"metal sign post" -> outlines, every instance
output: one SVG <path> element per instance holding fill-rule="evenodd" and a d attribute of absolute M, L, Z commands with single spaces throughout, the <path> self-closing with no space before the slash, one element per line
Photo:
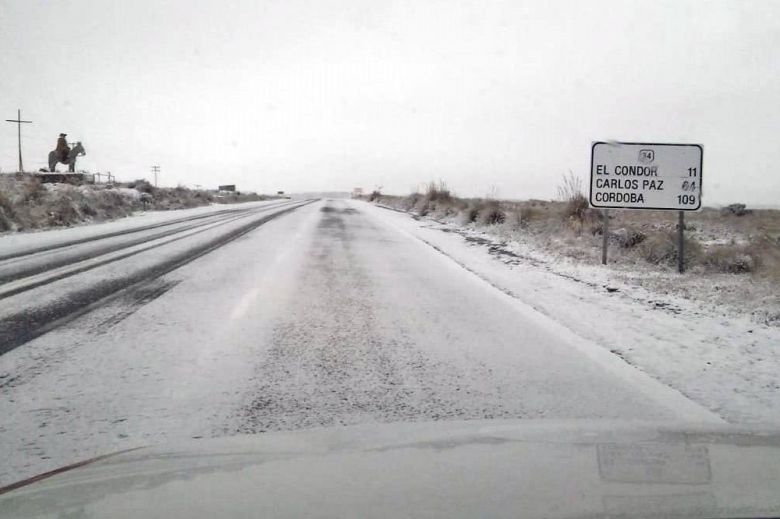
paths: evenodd
<path fill-rule="evenodd" d="M 603 223 L 602 230 L 603 235 L 602 254 L 602 264 L 605 265 L 607 264 L 608 236 L 608 222 L 609 218 L 608 213 L 608 209 L 602 209 Z"/>
<path fill-rule="evenodd" d="M 684 272 L 684 211 L 679 211 L 678 214 L 678 270 L 679 274 Z"/>

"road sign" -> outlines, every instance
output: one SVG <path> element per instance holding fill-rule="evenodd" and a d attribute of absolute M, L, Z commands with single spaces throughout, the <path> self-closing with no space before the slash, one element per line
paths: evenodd
<path fill-rule="evenodd" d="M 615 208 L 695 211 L 701 207 L 703 148 L 696 144 L 625 143 L 615 142 L 597 142 L 592 145 L 591 166 L 590 205 L 599 208 Z"/>

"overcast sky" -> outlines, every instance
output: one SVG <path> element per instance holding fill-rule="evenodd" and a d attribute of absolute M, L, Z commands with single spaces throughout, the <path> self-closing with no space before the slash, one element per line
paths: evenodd
<path fill-rule="evenodd" d="M 753 204 L 776 204 L 780 191 L 780 1 L 455 1 L 334 1 L 68 1 L 0 0 L 0 117 L 15 118 L 17 108 L 35 124 L 23 127 L 23 149 L 26 169 L 42 168 L 60 130 L 83 142 L 88 154 L 78 165 L 92 171 L 111 171 L 122 180 L 148 176 L 150 164 L 162 166 L 161 183 L 212 186 L 225 182 L 260 191 L 346 190 L 359 186 L 404 194 L 426 180 L 444 179 L 459 196 L 484 196 L 493 186 L 503 198 L 552 198 L 561 175 L 570 170 L 586 180 L 593 140 L 700 143 L 704 145 L 704 204 L 741 201 Z M 5 173 L 17 169 L 16 126 L 3 121 L 0 133 L 0 166 Z"/>

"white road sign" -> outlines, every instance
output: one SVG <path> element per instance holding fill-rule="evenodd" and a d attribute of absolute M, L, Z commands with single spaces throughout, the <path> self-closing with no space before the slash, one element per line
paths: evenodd
<path fill-rule="evenodd" d="M 662 209 L 669 210 L 695 211 L 701 207 L 701 192 L 703 147 L 695 144 L 623 143 L 613 142 L 597 142 L 592 145 L 591 168 L 590 205 L 599 208 Z"/>

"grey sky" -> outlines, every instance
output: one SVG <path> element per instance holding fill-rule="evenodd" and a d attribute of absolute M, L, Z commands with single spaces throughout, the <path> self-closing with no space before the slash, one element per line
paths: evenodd
<path fill-rule="evenodd" d="M 91 171 L 113 171 L 121 180 L 147 176 L 150 164 L 161 164 L 164 184 L 201 184 L 236 183 L 243 188 L 267 191 L 338 190 L 383 185 L 386 192 L 405 193 L 424 180 L 443 179 L 460 195 L 485 195 L 493 185 L 504 198 L 551 198 L 562 174 L 571 170 L 586 179 L 592 139 L 700 143 L 704 145 L 704 203 L 742 202 L 774 205 L 780 192 L 780 2 L 726 1 L 438 1 L 200 1 L 134 2 L 0 0 L 0 117 L 15 117 L 17 107 L 36 123 L 22 128 L 26 169 L 42 167 L 61 130 L 84 142 L 88 154 L 80 164 Z M 4 122 L 0 132 L 0 167 L 7 172 L 16 168 L 16 127 Z"/>

